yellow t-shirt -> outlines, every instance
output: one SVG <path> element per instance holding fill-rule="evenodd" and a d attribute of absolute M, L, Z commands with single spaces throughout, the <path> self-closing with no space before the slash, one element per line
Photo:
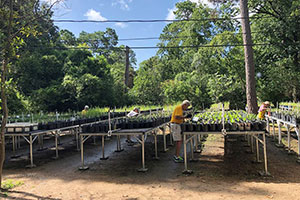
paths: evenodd
<path fill-rule="evenodd" d="M 183 119 L 176 119 L 175 116 L 181 116 L 182 118 L 183 114 L 183 110 L 181 105 L 177 106 L 174 110 L 172 114 L 171 120 L 170 122 L 179 124 L 183 123 Z"/>
<path fill-rule="evenodd" d="M 258 114 L 258 118 L 262 120 L 263 119 L 265 119 L 265 116 L 266 110 L 262 110 L 264 111 L 260 111 Z"/>
<path fill-rule="evenodd" d="M 262 120 L 265 119 L 265 113 L 267 112 L 267 108 L 263 105 L 261 105 L 258 112 L 260 112 L 258 114 L 258 118 Z"/>
<path fill-rule="evenodd" d="M 87 112 L 86 110 L 82 110 L 81 114 L 83 115 L 81 116 L 85 116 Z"/>

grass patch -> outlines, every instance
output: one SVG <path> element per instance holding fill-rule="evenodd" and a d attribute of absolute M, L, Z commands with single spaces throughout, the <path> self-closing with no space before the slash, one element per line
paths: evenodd
<path fill-rule="evenodd" d="M 20 186 L 24 184 L 24 182 L 10 179 L 8 179 L 2 182 L 2 189 L 7 190 L 12 189 L 16 187 Z"/>
<path fill-rule="evenodd" d="M 9 190 L 22 185 L 24 184 L 24 182 L 10 179 L 6 179 L 8 180 L 4 180 L 2 183 L 2 186 L 0 192 L 0 200 L 2 196 L 3 197 L 5 198 L 8 197 L 8 190 Z"/>

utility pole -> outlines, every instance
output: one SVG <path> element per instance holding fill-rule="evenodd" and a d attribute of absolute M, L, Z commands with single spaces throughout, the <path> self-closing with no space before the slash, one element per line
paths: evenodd
<path fill-rule="evenodd" d="M 248 112 L 251 113 L 257 114 L 258 107 L 257 102 L 256 90 L 255 69 L 253 52 L 252 43 L 251 33 L 249 19 L 248 4 L 248 0 L 240 0 L 240 3 L 241 21 L 243 36 L 244 48 L 245 64 L 246 86 L 246 94 L 247 100 Z"/>
<path fill-rule="evenodd" d="M 126 52 L 125 50 L 126 56 L 125 71 L 125 80 L 124 84 L 125 82 L 125 87 L 126 87 L 125 91 L 127 91 L 128 84 L 129 80 L 129 48 L 130 47 L 126 46 Z"/>

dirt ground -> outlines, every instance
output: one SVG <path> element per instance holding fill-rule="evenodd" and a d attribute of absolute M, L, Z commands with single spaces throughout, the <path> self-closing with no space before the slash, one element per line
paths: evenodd
<path fill-rule="evenodd" d="M 80 160 L 80 152 L 74 151 L 74 146 L 69 144 L 72 138 L 67 137 L 63 140 L 59 154 L 59 159 L 53 160 L 55 152 L 50 150 L 42 151 L 34 151 L 34 161 L 37 167 L 30 169 L 23 167 L 30 161 L 22 159 L 11 161 L 11 147 L 7 146 L 7 157 L 4 170 L 4 179 L 22 180 L 23 184 L 1 195 L 0 199 L 19 199 L 23 200 L 32 199 L 52 200 L 85 199 L 120 199 L 125 200 L 160 199 L 166 200 L 187 199 L 201 199 L 206 200 L 225 199 L 259 199 L 263 200 L 270 199 L 300 199 L 300 164 L 296 163 L 296 154 L 288 155 L 286 149 L 275 147 L 272 138 L 268 138 L 267 148 L 270 177 L 262 177 L 258 175 L 258 171 L 263 169 L 263 163 L 253 163 L 255 155 L 248 152 L 250 147 L 244 147 L 247 143 L 242 141 L 243 137 L 238 137 L 231 139 L 227 146 L 229 150 L 228 154 L 224 155 L 224 137 L 211 135 L 205 140 L 203 153 L 194 155 L 199 162 L 189 162 L 187 166 L 195 172 L 190 175 L 183 175 L 184 163 L 174 163 L 172 159 L 174 147 L 170 146 L 168 152 L 162 153 L 163 146 L 161 136 L 159 140 L 159 160 L 153 160 L 153 140 L 149 136 L 146 145 L 146 165 L 148 170 L 145 174 L 137 171 L 141 166 L 141 145 L 127 146 L 125 142 L 125 137 L 121 139 L 124 151 L 115 153 L 116 145 L 115 137 L 106 142 L 106 154 L 110 158 L 106 160 L 100 160 L 101 154 L 100 138 L 97 138 L 97 145 L 93 145 L 91 141 L 84 145 L 85 163 L 89 165 L 89 170 L 79 172 Z M 28 145 L 22 143 L 23 158 L 26 158 Z M 52 146 L 54 142 L 50 139 L 44 143 Z"/>

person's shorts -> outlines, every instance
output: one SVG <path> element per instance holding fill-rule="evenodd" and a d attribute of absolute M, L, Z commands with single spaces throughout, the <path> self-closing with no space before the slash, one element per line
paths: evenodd
<path fill-rule="evenodd" d="M 170 125 L 171 131 L 173 138 L 174 141 L 182 141 L 181 127 L 180 125 L 175 123 L 171 123 Z"/>

